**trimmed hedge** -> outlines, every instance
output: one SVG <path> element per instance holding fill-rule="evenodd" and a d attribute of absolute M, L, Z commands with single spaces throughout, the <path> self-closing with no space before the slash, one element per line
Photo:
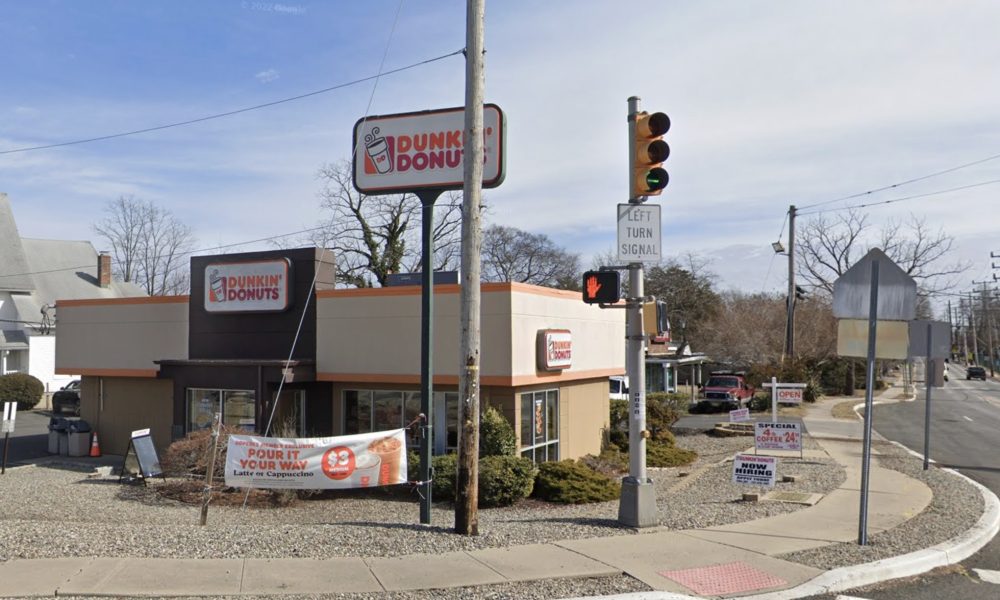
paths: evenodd
<path fill-rule="evenodd" d="M 479 442 L 479 457 L 494 456 L 515 456 L 517 452 L 517 441 L 515 431 L 509 421 L 494 406 L 488 406 L 480 419 Z"/>
<path fill-rule="evenodd" d="M 580 462 L 569 460 L 556 462 L 547 462 L 540 465 L 533 493 L 533 497 L 549 502 L 569 504 L 577 504 L 610 501 L 620 497 L 620 483 Z"/>
<path fill-rule="evenodd" d="M 651 441 L 646 444 L 646 454 L 647 466 L 659 468 L 683 466 L 691 464 L 697 457 L 697 453 L 690 450 L 675 447 L 673 443 L 669 444 Z"/>
<path fill-rule="evenodd" d="M 0 402 L 18 402 L 18 410 L 32 410 L 41 400 L 45 389 L 43 383 L 36 378 L 26 373 L 13 373 L 0 376 Z"/>
<path fill-rule="evenodd" d="M 478 497 L 480 507 L 508 506 L 530 495 L 533 489 L 537 470 L 530 459 L 514 456 L 485 456 L 479 462 Z M 435 501 L 455 502 L 456 492 L 457 464 L 457 454 L 448 454 L 432 457 L 432 465 L 434 472 L 432 487 L 432 496 Z M 417 480 L 417 465 L 419 460 L 414 452 L 411 456 L 410 474 L 411 480 Z"/>
<path fill-rule="evenodd" d="M 533 490 L 538 469 L 530 459 L 516 456 L 487 456 L 480 460 L 479 467 L 478 495 L 480 506 L 489 507 L 509 506 L 520 500 L 529 497 Z"/>

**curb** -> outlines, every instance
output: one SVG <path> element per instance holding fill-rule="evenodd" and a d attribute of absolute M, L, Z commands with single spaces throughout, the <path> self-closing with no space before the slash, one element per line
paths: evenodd
<path fill-rule="evenodd" d="M 1000 530 L 1000 499 L 992 492 L 977 482 L 952 469 L 940 469 L 967 480 L 980 491 L 984 501 L 984 512 L 975 525 L 962 534 L 926 549 L 882 560 L 831 570 L 804 584 L 787 590 L 744 597 L 748 600 L 789 600 L 814 595 L 837 592 L 890 580 L 922 574 L 935 568 L 955 564 L 972 555 L 988 543 Z M 900 444 L 892 442 L 916 457 L 922 456 Z"/>

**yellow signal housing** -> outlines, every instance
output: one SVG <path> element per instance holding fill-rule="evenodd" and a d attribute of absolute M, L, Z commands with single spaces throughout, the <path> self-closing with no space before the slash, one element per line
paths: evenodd
<path fill-rule="evenodd" d="M 632 150 L 632 172 L 630 198 L 659 195 L 669 182 L 667 171 L 661 166 L 670 154 L 668 143 L 661 138 L 670 129 L 670 118 L 663 112 L 650 113 L 640 112 L 635 115 L 634 126 L 634 146 Z"/>

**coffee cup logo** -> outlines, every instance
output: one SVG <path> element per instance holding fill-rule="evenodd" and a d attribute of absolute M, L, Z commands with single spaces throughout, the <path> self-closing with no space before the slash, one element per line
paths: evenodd
<path fill-rule="evenodd" d="M 224 302 L 226 299 L 226 279 L 224 276 L 220 276 L 218 270 L 213 270 L 210 279 L 210 300 L 213 302 Z"/>
<path fill-rule="evenodd" d="M 393 169 L 389 145 L 385 137 L 379 135 L 380 131 L 378 127 L 373 127 L 370 134 L 366 134 L 364 138 L 367 156 L 370 161 L 375 167 L 379 174 L 385 174 L 390 173 Z"/>

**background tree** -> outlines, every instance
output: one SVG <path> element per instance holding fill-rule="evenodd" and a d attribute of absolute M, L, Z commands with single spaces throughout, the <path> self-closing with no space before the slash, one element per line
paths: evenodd
<path fill-rule="evenodd" d="M 830 217 L 823 213 L 806 223 L 801 234 L 796 237 L 797 274 L 809 285 L 832 295 L 834 281 L 875 245 L 867 242 L 871 228 L 867 215 L 855 210 L 849 210 Z M 946 259 L 954 244 L 954 238 L 939 230 L 934 233 L 924 220 L 911 215 L 907 221 L 891 220 L 882 228 L 877 239 L 877 245 L 918 284 L 922 296 L 931 295 L 954 287 L 954 277 L 966 271 L 970 265 L 962 262 L 948 263 Z"/>
<path fill-rule="evenodd" d="M 482 277 L 484 281 L 506 281 L 526 283 L 563 289 L 579 290 L 582 275 L 579 265 L 579 256 L 560 247 L 544 234 L 535 234 L 511 227 L 493 225 L 484 229 L 482 247 Z"/>
<path fill-rule="evenodd" d="M 93 226 L 95 231 L 109 242 L 112 249 L 114 275 L 122 281 L 134 283 L 142 288 L 150 295 L 173 295 L 187 293 L 190 287 L 187 257 L 195 242 L 191 227 L 179 221 L 167 210 L 149 201 L 138 199 L 131 195 L 123 195 L 107 204 L 104 218 Z"/>
<path fill-rule="evenodd" d="M 690 254 L 681 259 L 671 258 L 664 263 L 646 270 L 644 293 L 666 302 L 668 314 L 674 336 L 682 344 L 689 343 L 699 352 L 704 341 L 705 326 L 716 314 L 720 307 L 721 298 L 713 289 L 714 275 L 707 271 L 705 262 L 694 255 Z"/>
<path fill-rule="evenodd" d="M 322 165 L 318 175 L 324 185 L 320 192 L 321 208 L 326 214 L 322 220 L 323 229 L 312 236 L 312 243 L 334 250 L 337 263 L 337 277 L 340 282 L 358 287 L 384 286 L 389 274 L 421 271 L 421 201 L 413 194 L 370 196 L 357 192 L 352 185 L 350 161 Z M 460 251 L 461 198 L 459 193 L 450 192 L 441 196 L 435 205 L 433 236 L 435 249 L 433 263 L 434 270 L 449 270 L 457 267 Z"/>

